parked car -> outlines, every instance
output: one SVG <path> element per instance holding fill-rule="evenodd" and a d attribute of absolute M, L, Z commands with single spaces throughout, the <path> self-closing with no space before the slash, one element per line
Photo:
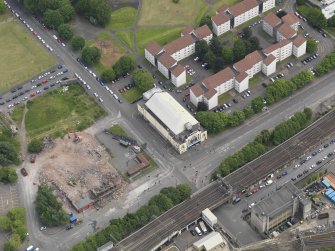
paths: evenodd
<path fill-rule="evenodd" d="M 28 174 L 25 168 L 21 168 L 20 171 L 23 176 L 27 176 Z"/>

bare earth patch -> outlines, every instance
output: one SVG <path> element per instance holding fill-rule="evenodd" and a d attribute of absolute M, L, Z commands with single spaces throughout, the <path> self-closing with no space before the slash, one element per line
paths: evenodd
<path fill-rule="evenodd" d="M 106 67 L 110 67 L 117 62 L 120 57 L 124 55 L 124 53 L 120 51 L 120 49 L 112 42 L 114 41 L 106 40 L 98 40 L 92 45 L 100 49 L 101 49 L 102 54 L 100 62 Z"/>

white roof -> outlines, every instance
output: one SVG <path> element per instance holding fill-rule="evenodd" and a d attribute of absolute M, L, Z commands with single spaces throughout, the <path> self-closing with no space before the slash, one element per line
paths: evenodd
<path fill-rule="evenodd" d="M 223 237 L 217 232 L 211 232 L 203 238 L 199 240 L 194 243 L 193 244 L 194 247 L 200 250 L 201 249 L 204 247 L 206 251 L 214 248 L 224 242 Z"/>
<path fill-rule="evenodd" d="M 212 211 L 207 208 L 206 209 L 202 211 L 202 214 L 206 217 L 212 222 L 217 222 L 217 218 L 212 212 Z"/>
<path fill-rule="evenodd" d="M 146 107 L 152 111 L 165 125 L 171 131 L 176 135 L 179 134 L 185 130 L 185 125 L 188 123 L 193 126 L 199 123 L 185 108 L 183 108 L 168 92 L 160 92 L 153 94 L 151 98 L 145 103 Z"/>
<path fill-rule="evenodd" d="M 152 96 L 154 94 L 158 92 L 162 92 L 162 91 L 159 87 L 155 87 L 149 90 L 144 93 L 143 94 L 143 99 L 145 100 L 149 100 Z"/>

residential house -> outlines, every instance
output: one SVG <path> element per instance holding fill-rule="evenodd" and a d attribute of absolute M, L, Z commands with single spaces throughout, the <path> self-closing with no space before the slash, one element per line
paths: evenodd
<path fill-rule="evenodd" d="M 171 57 L 170 55 L 165 52 L 159 57 L 158 62 L 158 70 L 168 79 L 172 78 L 171 77 L 171 75 L 170 68 L 171 68 L 177 65 L 177 64 L 176 60 Z"/>
<path fill-rule="evenodd" d="M 242 72 L 246 72 L 248 75 L 249 79 L 251 78 L 256 74 L 260 72 L 261 72 L 263 58 L 259 51 L 255 51 L 249 54 L 243 59 L 233 65 L 233 68 L 240 73 Z"/>
<path fill-rule="evenodd" d="M 306 54 L 306 48 L 307 42 L 305 38 L 303 36 L 299 35 L 293 40 L 293 55 L 298 58 L 305 54 Z"/>
<path fill-rule="evenodd" d="M 233 17 L 232 27 L 236 27 L 242 24 L 259 15 L 259 5 L 257 1 L 258 0 L 243 0 L 243 1 L 236 4 L 228 9 L 227 12 L 228 13 Z"/>
<path fill-rule="evenodd" d="M 267 56 L 269 56 L 271 54 L 275 57 L 277 62 L 285 59 L 292 55 L 292 41 L 285 39 L 286 40 L 282 40 L 264 49 L 263 48 L 263 53 Z"/>
<path fill-rule="evenodd" d="M 276 65 L 277 61 L 275 56 L 271 54 L 270 55 L 266 57 L 263 61 L 262 66 L 262 73 L 267 76 L 269 76 L 276 72 Z"/>
<path fill-rule="evenodd" d="M 288 24 L 291 28 L 297 32 L 299 27 L 298 28 L 299 24 L 299 20 L 298 18 L 294 13 L 290 12 L 291 13 L 288 13 L 284 16 L 281 18 L 283 22 L 284 23 Z"/>
<path fill-rule="evenodd" d="M 151 42 L 146 46 L 145 51 L 145 57 L 152 65 L 157 67 L 157 60 L 156 56 L 161 52 L 162 52 L 162 47 L 161 47 L 155 42 Z"/>
<path fill-rule="evenodd" d="M 291 39 L 297 35 L 296 31 L 289 26 L 288 24 L 284 23 L 277 29 L 277 34 L 276 38 L 278 42 L 279 41 L 286 39 Z"/>
<path fill-rule="evenodd" d="M 261 13 L 264 13 L 271 9 L 275 7 L 275 0 L 262 0 L 260 6 Z"/>
<path fill-rule="evenodd" d="M 213 16 L 211 17 L 213 33 L 217 36 L 219 36 L 230 30 L 231 26 L 230 21 L 230 17 L 225 13 L 220 13 Z"/>
<path fill-rule="evenodd" d="M 186 83 L 186 72 L 184 67 L 179 64 L 178 64 L 170 70 L 171 72 L 171 81 L 176 87 L 180 87 L 182 85 Z"/>
<path fill-rule="evenodd" d="M 195 42 L 190 34 L 186 34 L 167 44 L 163 47 L 164 51 L 168 54 L 172 56 L 176 61 L 179 61 L 190 56 L 190 55 L 194 54 L 195 50 Z"/>
<path fill-rule="evenodd" d="M 276 27 L 280 24 L 281 24 L 281 19 L 276 15 L 272 12 L 269 13 L 269 14 L 264 17 L 262 27 L 263 25 L 263 30 L 272 37 L 274 36 L 275 28 Z"/>

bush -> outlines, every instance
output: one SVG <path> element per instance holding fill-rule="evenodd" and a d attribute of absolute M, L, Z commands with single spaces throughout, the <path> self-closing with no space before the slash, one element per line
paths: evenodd
<path fill-rule="evenodd" d="M 85 41 L 83 37 L 79 36 L 74 36 L 71 41 L 71 47 L 76 51 L 83 49 L 85 45 Z"/>
<path fill-rule="evenodd" d="M 58 32 L 61 38 L 67 41 L 70 41 L 71 40 L 73 36 L 73 32 L 71 26 L 68 24 L 61 24 L 58 28 Z"/>
<path fill-rule="evenodd" d="M 85 63 L 91 66 L 97 64 L 100 60 L 101 56 L 101 52 L 98 48 L 94 47 L 87 47 L 82 50 L 81 57 L 84 62 Z"/>
<path fill-rule="evenodd" d="M 40 139 L 33 139 L 28 145 L 28 151 L 31 153 L 40 153 L 43 149 L 44 145 L 42 140 Z"/>
<path fill-rule="evenodd" d="M 4 167 L 5 168 L 0 168 L 0 182 L 7 183 L 15 183 L 17 181 L 18 177 L 14 168 Z"/>

